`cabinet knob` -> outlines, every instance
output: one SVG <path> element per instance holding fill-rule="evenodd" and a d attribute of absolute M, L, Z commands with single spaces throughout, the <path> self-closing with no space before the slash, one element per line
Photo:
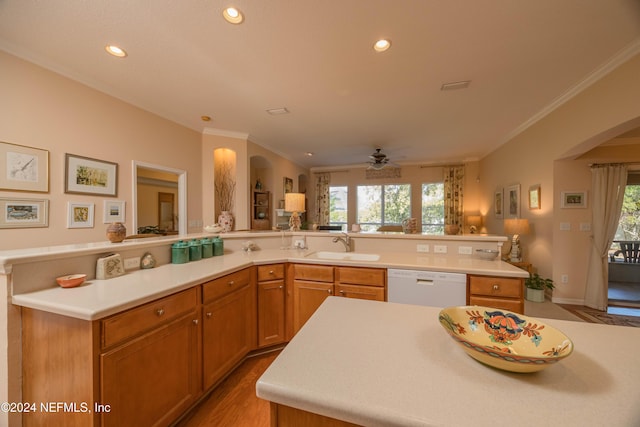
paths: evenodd
<path fill-rule="evenodd" d="M 344 290 L 340 290 L 339 292 L 342 296 L 343 294 L 344 296 L 345 292 Z"/>
<path fill-rule="evenodd" d="M 493 290 L 496 291 L 498 291 L 500 288 L 498 284 L 494 284 L 493 286 Z"/>
<path fill-rule="evenodd" d="M 273 270 L 270 270 L 269 273 L 270 275 L 274 275 L 275 274 Z"/>
<path fill-rule="evenodd" d="M 207 312 L 206 315 L 207 318 L 211 318 L 212 316 L 212 312 Z"/>
<path fill-rule="evenodd" d="M 158 309 L 156 311 L 157 316 L 162 316 L 165 312 L 166 311 L 162 308 Z"/>
<path fill-rule="evenodd" d="M 281 285 L 280 284 L 279 289 L 283 289 L 284 287 L 285 286 Z"/>
<path fill-rule="evenodd" d="M 331 291 L 333 290 L 329 289 L 326 291 L 330 294 L 333 292 Z"/>
<path fill-rule="evenodd" d="M 197 325 L 199 323 L 198 319 L 193 319 L 193 324 Z"/>
<path fill-rule="evenodd" d="M 228 284 L 229 286 L 233 286 L 235 284 L 233 280 L 229 281 Z"/>

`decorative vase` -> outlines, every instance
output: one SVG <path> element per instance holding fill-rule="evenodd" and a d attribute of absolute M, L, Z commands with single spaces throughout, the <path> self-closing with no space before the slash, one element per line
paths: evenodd
<path fill-rule="evenodd" d="M 108 226 L 106 235 L 110 242 L 117 243 L 121 242 L 125 239 L 126 235 L 126 228 L 124 224 L 120 222 L 115 222 Z"/>
<path fill-rule="evenodd" d="M 447 224 L 449 225 L 445 225 L 444 230 L 445 234 L 450 235 L 457 235 L 459 232 L 459 226 L 456 224 Z"/>
<path fill-rule="evenodd" d="M 232 231 L 233 227 L 233 218 L 232 214 L 228 211 L 222 211 L 218 218 L 218 223 L 221 227 L 222 228 L 222 232 L 228 232 Z"/>
<path fill-rule="evenodd" d="M 544 289 L 540 289 L 526 288 L 525 298 L 529 301 L 536 302 L 544 302 L 545 298 L 545 293 Z"/>

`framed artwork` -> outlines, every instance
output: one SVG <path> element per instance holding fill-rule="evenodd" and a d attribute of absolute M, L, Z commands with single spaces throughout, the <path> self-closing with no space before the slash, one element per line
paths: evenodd
<path fill-rule="evenodd" d="M 48 227 L 48 207 L 49 201 L 44 199 L 26 199 L 0 198 L 0 228 L 27 228 Z"/>
<path fill-rule="evenodd" d="M 104 223 L 125 222 L 125 201 L 117 200 L 104 200 L 104 210 L 103 221 Z"/>
<path fill-rule="evenodd" d="M 68 202 L 68 221 L 67 228 L 93 228 L 94 224 L 94 204 L 88 203 Z"/>
<path fill-rule="evenodd" d="M 534 185 L 529 188 L 529 209 L 532 210 L 537 209 L 541 209 L 541 189 L 540 185 Z"/>
<path fill-rule="evenodd" d="M 496 190 L 494 197 L 494 207 L 495 217 L 500 219 L 503 218 L 503 191 L 503 189 Z"/>
<path fill-rule="evenodd" d="M 35 148 L 17 145 L 4 142 L 0 142 L 0 189 L 20 191 L 45 192 L 49 192 L 49 151 Z"/>
<path fill-rule="evenodd" d="M 110 196 L 117 196 L 117 180 L 118 164 L 110 162 L 73 155 L 67 153 L 65 157 L 65 193 L 80 194 L 88 194 Z"/>
<path fill-rule="evenodd" d="M 520 218 L 520 184 L 508 186 L 506 192 L 507 212 L 506 212 L 509 217 Z"/>
<path fill-rule="evenodd" d="M 561 194 L 561 208 L 587 208 L 587 191 L 562 191 Z"/>
<path fill-rule="evenodd" d="M 286 194 L 292 192 L 293 192 L 293 181 L 291 178 L 285 177 L 283 178 L 283 182 L 284 194 Z"/>

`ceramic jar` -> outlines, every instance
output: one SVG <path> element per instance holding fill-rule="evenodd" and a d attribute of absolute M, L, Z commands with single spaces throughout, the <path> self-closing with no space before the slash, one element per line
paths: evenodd
<path fill-rule="evenodd" d="M 172 245 L 172 253 L 171 262 L 174 264 L 180 264 L 189 262 L 189 248 L 188 244 L 181 240 Z"/>
<path fill-rule="evenodd" d="M 228 232 L 232 231 L 233 227 L 233 217 L 230 211 L 222 211 L 218 218 L 218 223 L 222 228 L 222 232 Z"/>
<path fill-rule="evenodd" d="M 224 254 L 224 245 L 223 240 L 219 237 L 217 237 L 213 239 L 213 255 L 216 256 L 220 256 Z"/>
<path fill-rule="evenodd" d="M 106 234 L 109 241 L 113 243 L 117 243 L 121 242 L 125 239 L 126 235 L 126 228 L 124 224 L 120 222 L 116 222 L 111 224 L 107 228 L 107 232 Z"/>
<path fill-rule="evenodd" d="M 213 256 L 213 240 L 209 238 L 203 238 L 202 240 L 201 238 L 202 248 L 202 258 L 208 258 Z"/>
<path fill-rule="evenodd" d="M 189 243 L 189 260 L 192 261 L 197 261 L 201 259 L 202 257 L 202 245 L 201 240 L 197 239 L 192 239 Z"/>

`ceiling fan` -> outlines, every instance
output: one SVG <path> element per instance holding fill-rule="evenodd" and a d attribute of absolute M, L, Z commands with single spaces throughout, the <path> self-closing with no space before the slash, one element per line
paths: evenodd
<path fill-rule="evenodd" d="M 372 160 L 367 163 L 369 163 L 369 169 L 379 170 L 390 164 L 389 160 L 385 154 L 381 152 L 382 148 L 377 148 L 375 152 L 368 157 Z"/>

